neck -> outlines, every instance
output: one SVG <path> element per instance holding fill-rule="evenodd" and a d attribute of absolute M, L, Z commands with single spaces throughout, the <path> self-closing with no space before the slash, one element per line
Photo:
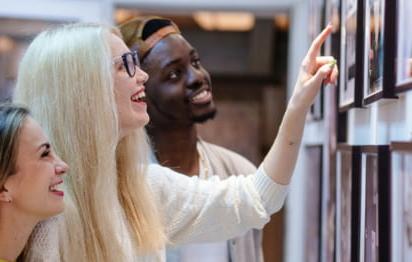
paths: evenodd
<path fill-rule="evenodd" d="M 39 220 L 16 211 L 9 203 L 0 203 L 0 258 L 9 261 L 15 261 L 24 248 L 35 226 L 39 221 Z"/>
<path fill-rule="evenodd" d="M 160 164 L 183 174 L 190 176 L 199 174 L 199 157 L 196 146 L 197 140 L 197 131 L 195 125 L 179 127 L 170 128 L 166 130 L 162 128 L 153 127 L 148 130 L 148 132 L 152 140 L 156 156 Z"/>

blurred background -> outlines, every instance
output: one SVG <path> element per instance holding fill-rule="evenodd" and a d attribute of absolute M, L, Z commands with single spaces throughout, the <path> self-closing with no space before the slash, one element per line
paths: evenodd
<path fill-rule="evenodd" d="M 95 22 L 113 25 L 123 22 L 137 15 L 160 15 L 174 20 L 190 43 L 199 51 L 203 65 L 211 73 L 214 96 L 218 109 L 216 118 L 199 127 L 200 134 L 205 140 L 231 149 L 245 156 L 255 164 L 259 164 L 274 140 L 286 106 L 293 89 L 302 58 L 305 54 L 311 40 L 325 23 L 331 21 L 339 28 L 340 11 L 332 12 L 326 19 L 324 5 L 342 1 L 330 0 L 225 0 L 173 0 L 0 0 L 0 101 L 6 101 L 12 97 L 20 59 L 33 37 L 43 30 L 63 23 L 76 22 Z M 328 221 L 328 204 L 324 194 L 328 194 L 328 183 L 335 183 L 327 177 L 336 171 L 334 154 L 337 142 L 362 145 L 390 144 L 394 140 L 410 141 L 412 137 L 412 92 L 400 94 L 395 102 L 382 101 L 363 108 L 353 108 L 342 114 L 337 112 L 337 93 L 335 88 L 331 87 L 322 91 L 310 113 L 304 135 L 302 149 L 292 182 L 291 190 L 284 208 L 272 217 L 271 222 L 264 228 L 264 249 L 265 261 L 273 262 L 282 261 L 329 261 L 327 252 L 330 242 L 333 250 L 339 240 L 327 228 L 329 223 L 334 224 L 334 220 Z M 332 37 L 332 45 L 345 45 Z"/>

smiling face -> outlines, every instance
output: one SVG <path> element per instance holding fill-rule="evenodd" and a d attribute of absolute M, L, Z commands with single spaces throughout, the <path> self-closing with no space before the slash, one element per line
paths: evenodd
<path fill-rule="evenodd" d="M 3 201 L 5 196 L 11 201 L 9 204 L 20 212 L 37 219 L 43 219 L 57 214 L 63 211 L 64 206 L 63 199 L 64 193 L 60 188 L 63 182 L 62 175 L 67 171 L 68 167 L 53 151 L 44 133 L 39 125 L 31 117 L 27 117 L 22 126 L 17 146 L 17 154 L 15 172 L 8 177 L 4 185 L 5 189 L 1 192 Z"/>
<path fill-rule="evenodd" d="M 143 61 L 142 68 L 149 73 L 150 78 L 146 85 L 147 87 L 146 91 L 148 100 L 148 111 L 152 122 L 158 126 L 162 126 L 191 125 L 196 122 L 203 122 L 213 117 L 217 111 L 213 100 L 210 74 L 201 66 L 199 55 L 195 49 L 179 34 L 173 34 L 166 37 L 157 43 Z"/>
<path fill-rule="evenodd" d="M 132 131 L 147 124 L 149 120 L 149 117 L 146 110 L 146 102 L 142 99 L 145 95 L 145 90 L 144 83 L 148 80 L 148 75 L 138 67 L 136 67 L 136 72 L 134 76 L 130 77 L 122 61 L 121 56 L 126 53 L 130 52 L 130 51 L 121 39 L 117 35 L 112 34 L 109 40 L 114 64 L 114 71 L 113 73 L 115 98 L 118 110 L 120 131 L 120 137 L 124 137 Z"/>

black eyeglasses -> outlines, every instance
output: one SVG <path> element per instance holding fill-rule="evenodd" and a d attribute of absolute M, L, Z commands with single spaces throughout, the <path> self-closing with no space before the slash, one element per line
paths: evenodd
<path fill-rule="evenodd" d="M 114 58 L 114 63 L 116 63 L 116 60 L 120 58 L 129 76 L 133 78 L 136 73 L 136 67 L 139 67 L 140 69 L 140 63 L 137 51 L 131 51 L 133 52 L 129 52 L 125 53 L 122 55 Z"/>

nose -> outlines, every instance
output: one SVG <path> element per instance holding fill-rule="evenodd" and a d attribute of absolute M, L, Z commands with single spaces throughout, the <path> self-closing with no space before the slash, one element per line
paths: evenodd
<path fill-rule="evenodd" d="M 135 73 L 136 80 L 138 84 L 143 84 L 147 82 L 149 78 L 149 75 L 139 67 L 136 67 L 136 75 Z"/>
<path fill-rule="evenodd" d="M 193 67 L 190 67 L 188 70 L 187 86 L 191 89 L 195 89 L 200 87 L 203 83 L 204 76 L 201 70 Z"/>
<path fill-rule="evenodd" d="M 55 171 L 56 175 L 63 175 L 67 172 L 69 168 L 67 164 L 62 160 L 58 157 L 57 156 L 57 161 L 55 167 Z"/>

